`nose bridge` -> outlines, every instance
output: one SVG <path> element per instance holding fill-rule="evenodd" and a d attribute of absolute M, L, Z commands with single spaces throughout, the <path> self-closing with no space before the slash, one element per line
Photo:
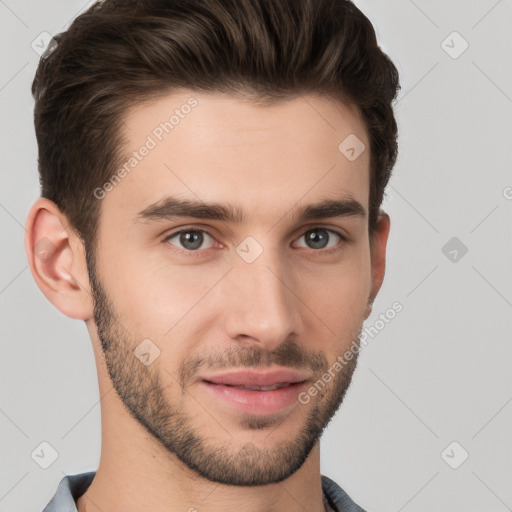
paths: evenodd
<path fill-rule="evenodd" d="M 275 349 L 293 333 L 298 334 L 301 328 L 301 320 L 298 308 L 298 299 L 290 289 L 290 273 L 286 271 L 286 264 L 280 260 L 279 255 L 269 250 L 265 250 L 254 262 L 248 263 L 241 258 L 235 264 L 235 268 L 230 274 L 230 291 L 227 292 L 231 297 L 227 319 L 227 328 L 229 336 L 233 338 L 251 338 L 269 350 Z"/>

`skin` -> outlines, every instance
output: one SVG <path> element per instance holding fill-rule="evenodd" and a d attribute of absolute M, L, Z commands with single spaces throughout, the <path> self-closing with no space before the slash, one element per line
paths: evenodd
<path fill-rule="evenodd" d="M 340 142 L 353 133 L 369 148 L 366 130 L 357 110 L 336 100 L 312 94 L 263 107 L 235 96 L 182 91 L 134 107 L 125 114 L 126 155 L 139 148 L 156 126 L 193 96 L 199 103 L 155 148 L 102 199 L 92 280 L 88 272 L 84 247 L 57 206 L 43 197 L 33 205 L 26 222 L 26 248 L 32 274 L 43 293 L 64 315 L 85 321 L 93 344 L 101 399 L 102 436 L 101 459 L 94 482 L 76 504 L 80 512 L 160 512 L 172 510 L 225 511 L 323 511 L 319 441 L 321 433 L 340 405 L 356 365 L 356 356 L 307 405 L 298 402 L 272 415 L 242 414 L 209 394 L 198 380 L 203 373 L 251 366 L 264 370 L 276 365 L 303 369 L 313 385 L 356 340 L 383 281 L 390 220 L 384 212 L 380 215 L 371 253 L 368 229 L 369 149 L 351 162 L 337 149 Z M 236 205 L 246 218 L 240 223 L 191 217 L 145 221 L 134 220 L 138 213 L 169 194 L 184 199 Z M 356 199 L 367 214 L 301 222 L 295 210 L 324 199 Z M 186 227 L 208 232 L 200 249 L 188 251 L 173 234 Z M 161 350 L 155 361 L 146 367 L 132 352 L 146 338 Z M 249 264 L 235 250 L 248 235 L 257 241 L 263 252 Z M 306 232 L 317 227 L 329 240 L 327 248 L 310 247 Z M 44 237 L 51 241 L 52 257 L 37 258 L 36 243 Z M 342 233 L 348 240 L 342 241 L 334 232 Z M 191 442 L 196 452 L 186 453 Z"/>

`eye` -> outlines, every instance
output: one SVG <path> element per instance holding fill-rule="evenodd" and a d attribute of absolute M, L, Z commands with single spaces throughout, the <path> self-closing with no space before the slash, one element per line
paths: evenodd
<path fill-rule="evenodd" d="M 335 247 L 340 241 L 344 240 L 344 237 L 338 233 L 329 229 L 323 228 L 315 228 L 307 231 L 299 238 L 299 241 L 304 239 L 304 244 L 297 242 L 298 246 L 317 250 Z"/>
<path fill-rule="evenodd" d="M 174 245 L 180 249 L 188 251 L 196 251 L 200 249 L 207 249 L 213 247 L 215 243 L 215 239 L 203 230 L 186 229 L 175 233 L 166 238 L 165 241 Z"/>

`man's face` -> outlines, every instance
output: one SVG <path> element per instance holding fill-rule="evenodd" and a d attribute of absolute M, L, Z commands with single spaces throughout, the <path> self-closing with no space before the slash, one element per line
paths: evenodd
<path fill-rule="evenodd" d="M 333 365 L 359 335 L 373 290 L 368 231 L 369 150 L 351 162 L 337 147 L 352 133 L 369 148 L 365 128 L 354 110 L 327 98 L 311 95 L 264 107 L 227 96 L 181 92 L 130 109 L 125 119 L 126 160 L 138 153 L 125 169 L 130 169 L 103 198 L 91 283 L 95 299 L 95 320 L 112 382 L 128 411 L 171 454 L 208 480 L 234 485 L 262 485 L 283 480 L 300 468 L 342 401 L 356 365 L 356 356 L 334 372 Z M 321 381 L 320 392 L 305 403 L 297 399 L 329 371 L 334 377 Z M 179 109 L 179 121 L 166 133 L 161 124 Z M 187 210 L 194 203 L 216 204 L 216 210 L 206 207 Z M 198 101 L 192 108 L 182 108 L 191 97 Z M 310 208 L 329 201 L 330 209 Z"/>

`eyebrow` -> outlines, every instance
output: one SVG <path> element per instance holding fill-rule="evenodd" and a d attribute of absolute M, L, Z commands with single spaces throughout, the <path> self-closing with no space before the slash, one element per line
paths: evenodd
<path fill-rule="evenodd" d="M 181 199 L 174 197 L 167 197 L 150 205 L 138 213 L 134 218 L 134 222 L 143 222 L 165 220 L 171 220 L 182 217 L 190 217 L 202 219 L 216 220 L 233 223 L 242 223 L 245 218 L 241 209 L 236 206 L 228 204 L 210 203 L 195 200 Z M 295 207 L 287 213 L 286 217 L 297 215 L 299 222 L 327 218 L 358 216 L 362 218 L 366 218 L 366 211 L 362 204 L 351 198 L 346 199 L 328 199 L 302 207 Z"/>

